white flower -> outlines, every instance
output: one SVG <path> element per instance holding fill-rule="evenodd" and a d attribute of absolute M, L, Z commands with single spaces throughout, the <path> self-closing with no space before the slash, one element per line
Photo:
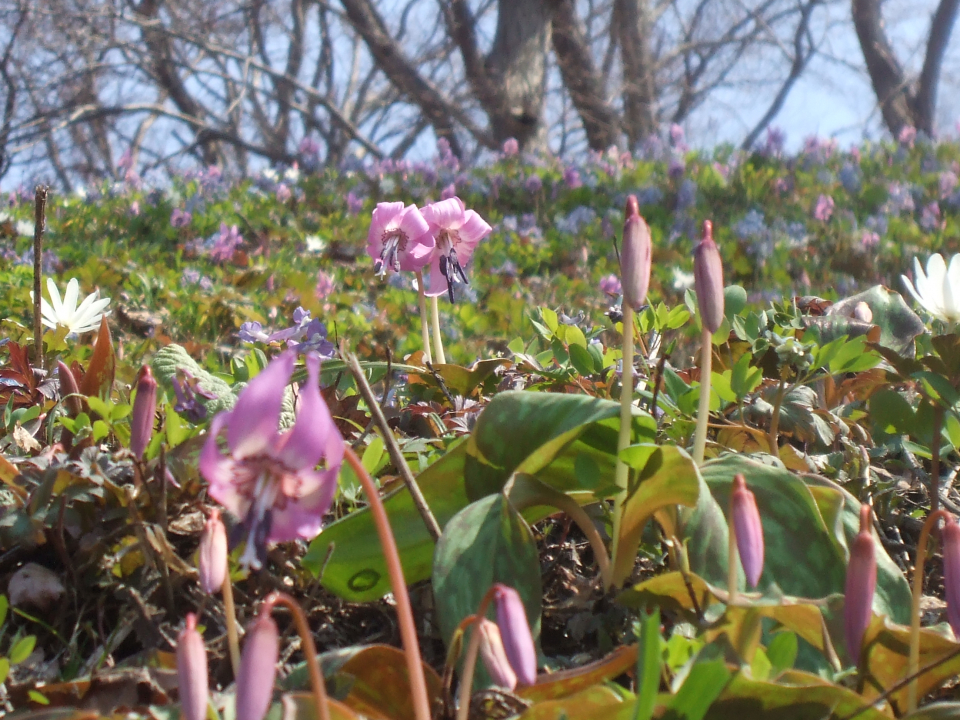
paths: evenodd
<path fill-rule="evenodd" d="M 694 274 L 685 272 L 678 267 L 674 267 L 672 270 L 673 275 L 672 286 L 674 290 L 681 292 L 694 287 Z"/>
<path fill-rule="evenodd" d="M 901 276 L 906 287 L 914 298 L 934 317 L 948 323 L 960 322 L 960 254 L 954 254 L 948 268 L 942 256 L 938 253 L 931 256 L 927 262 L 927 270 L 925 274 L 919 260 L 914 258 L 916 289 L 906 276 Z"/>
<path fill-rule="evenodd" d="M 41 297 L 41 306 L 42 324 L 54 330 L 59 326 L 67 327 L 69 334 L 78 334 L 98 329 L 103 316 L 110 313 L 104 311 L 110 302 L 110 298 L 99 299 L 99 290 L 87 296 L 78 307 L 77 303 L 80 290 L 78 281 L 74 278 L 69 281 L 62 301 L 56 285 L 52 279 L 47 278 L 47 287 L 51 302 Z M 31 292 L 31 301 L 34 293 Z"/>

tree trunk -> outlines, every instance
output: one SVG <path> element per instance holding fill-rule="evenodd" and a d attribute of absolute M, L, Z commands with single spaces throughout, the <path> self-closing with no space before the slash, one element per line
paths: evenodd
<path fill-rule="evenodd" d="M 618 34 L 623 70 L 623 92 L 624 114 L 623 123 L 631 149 L 636 149 L 650 134 L 657 132 L 656 103 L 656 84 L 654 60 L 650 40 L 652 30 L 648 0 L 614 0 L 612 21 Z"/>

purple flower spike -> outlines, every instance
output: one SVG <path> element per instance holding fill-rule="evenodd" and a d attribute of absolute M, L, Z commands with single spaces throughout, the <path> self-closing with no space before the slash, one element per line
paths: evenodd
<path fill-rule="evenodd" d="M 278 628 L 268 613 L 261 613 L 248 629 L 247 635 L 236 680 L 236 720 L 262 720 L 266 713 L 272 697 L 279 652 L 279 639 Z"/>
<path fill-rule="evenodd" d="M 418 208 L 414 205 L 404 206 L 402 202 L 379 203 L 373 212 L 368 237 L 367 252 L 374 261 L 374 268 L 378 276 L 384 277 L 388 270 L 399 271 L 415 271 L 420 269 L 427 263 L 434 248 L 434 239 L 429 233 L 429 226 Z"/>
<path fill-rule="evenodd" d="M 492 227 L 473 210 L 466 210 L 463 202 L 457 196 L 427 206 L 422 210 L 423 217 L 428 223 L 431 235 L 436 243 L 429 262 L 431 270 L 430 279 L 430 290 L 424 294 L 437 297 L 446 293 L 452 303 L 454 299 L 454 282 L 468 283 L 464 268 L 469 262 L 478 243 L 492 231 Z"/>
<path fill-rule="evenodd" d="M 221 519 L 219 510 L 214 508 L 205 524 L 204 529 L 201 535 L 198 553 L 198 566 L 201 589 L 208 594 L 214 594 L 222 588 L 227 573 L 228 545 L 225 527 Z"/>
<path fill-rule="evenodd" d="M 306 356 L 308 380 L 300 389 L 299 410 L 295 424 L 285 434 L 277 432 L 284 391 L 293 371 L 296 351 L 288 350 L 272 361 L 241 393 L 233 410 L 214 417 L 199 462 L 200 470 L 210 484 L 210 495 L 241 520 L 248 544 L 239 563 L 255 570 L 262 566 L 268 543 L 313 538 L 320 532 L 323 516 L 331 505 L 344 452 L 343 440 L 319 392 L 319 358 L 314 352 Z M 217 440 L 224 428 L 227 436 L 226 454 L 222 452 Z M 322 460 L 323 470 L 315 469 Z"/>
<path fill-rule="evenodd" d="M 960 527 L 951 515 L 947 520 L 943 528 L 941 537 L 942 541 L 943 570 L 948 619 L 953 630 L 955 637 L 960 638 Z"/>
<path fill-rule="evenodd" d="M 849 657 L 859 665 L 863 638 L 871 619 L 873 598 L 876 584 L 876 565 L 874 540 L 871 533 L 871 507 L 863 503 L 860 513 L 860 530 L 852 545 L 846 578 L 844 614 L 845 638 Z"/>
<path fill-rule="evenodd" d="M 195 614 L 188 613 L 185 626 L 178 636 L 176 651 L 179 695 L 183 719 L 188 720 L 204 720 L 207 714 L 208 694 L 208 669 L 207 658 L 203 639 L 197 629 L 197 618 Z"/>
<path fill-rule="evenodd" d="M 511 691 L 517 686 L 517 677 L 507 657 L 498 625 L 483 617 L 475 630 L 480 633 L 480 654 L 489 675 L 496 685 Z"/>
<path fill-rule="evenodd" d="M 535 684 L 537 676 L 537 657 L 533 639 L 521 598 L 515 589 L 497 583 L 494 593 L 497 621 L 505 652 L 520 684 L 529 686 Z"/>
<path fill-rule="evenodd" d="M 157 383 L 149 366 L 144 365 L 139 372 L 137 386 L 137 391 L 131 415 L 131 427 L 130 450 L 137 459 L 141 459 L 145 450 L 149 443 L 154 429 L 154 418 L 156 410 L 156 401 Z"/>
<path fill-rule="evenodd" d="M 731 514 L 739 556 L 750 588 L 755 588 L 759 581 L 764 561 L 764 541 L 761 521 L 754 494 L 747 487 L 743 474 L 737 474 L 734 479 L 731 501 Z"/>
<path fill-rule="evenodd" d="M 712 223 L 708 220 L 704 221 L 701 241 L 694 250 L 694 270 L 695 288 L 703 326 L 713 334 L 719 329 L 724 317 L 723 269 L 719 250 L 712 237 Z"/>
<path fill-rule="evenodd" d="M 639 206 L 636 196 L 630 195 L 627 200 L 622 244 L 621 265 L 621 275 L 623 302 L 638 312 L 645 302 L 650 280 L 652 247 L 650 229 L 639 213 Z"/>

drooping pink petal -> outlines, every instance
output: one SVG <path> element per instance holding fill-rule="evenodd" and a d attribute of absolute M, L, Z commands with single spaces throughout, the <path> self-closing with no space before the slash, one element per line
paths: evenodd
<path fill-rule="evenodd" d="M 414 240 L 419 238 L 428 232 L 430 228 L 419 209 L 414 205 L 409 205 L 404 210 L 399 221 L 399 230 L 410 240 Z"/>
<path fill-rule="evenodd" d="M 232 459 L 223 455 L 217 443 L 218 437 L 224 426 L 229 420 L 230 412 L 221 412 L 214 417 L 209 428 L 206 441 L 201 451 L 198 464 L 201 473 L 210 484 L 229 484 L 232 480 L 232 469 L 233 463 Z"/>
<path fill-rule="evenodd" d="M 382 250 L 382 238 L 388 230 L 395 230 L 399 225 L 399 219 L 403 212 L 404 208 L 403 202 L 394 202 L 392 203 L 378 203 L 371 216 L 371 223 L 368 235 L 368 242 L 367 249 L 368 253 L 374 260 L 378 259 Z"/>
<path fill-rule="evenodd" d="M 429 276 L 430 280 L 429 285 L 429 289 L 425 290 L 426 297 L 438 297 L 448 294 L 448 283 L 447 279 L 441 272 L 439 266 L 439 255 L 431 259 L 429 267 L 430 271 Z"/>
<path fill-rule="evenodd" d="M 461 243 L 456 247 L 461 264 L 465 265 L 470 259 L 477 244 L 492 231 L 492 227 L 473 210 L 467 210 L 465 220 L 458 232 Z"/>
<path fill-rule="evenodd" d="M 286 467 L 295 470 L 314 468 L 323 456 L 327 458 L 327 467 L 331 466 L 330 452 L 335 452 L 339 447 L 339 458 L 343 455 L 343 440 L 319 391 L 319 377 L 320 357 L 311 351 L 306 358 L 308 377 L 307 382 L 300 387 L 300 406 L 293 428 L 280 438 L 278 450 L 275 455 Z"/>
<path fill-rule="evenodd" d="M 433 255 L 435 243 L 433 236 L 427 233 L 414 240 L 408 242 L 406 250 L 400 254 L 400 268 L 405 271 L 414 272 L 423 268 Z"/>
<path fill-rule="evenodd" d="M 312 539 L 321 531 L 323 515 L 330 509 L 337 487 L 337 470 L 318 472 L 302 470 L 295 477 L 306 486 L 312 486 L 317 489 L 310 494 L 298 499 L 287 498 L 286 503 L 273 509 L 269 535 L 266 539 L 270 542 L 282 542 L 298 539 Z"/>
<path fill-rule="evenodd" d="M 435 233 L 440 229 L 456 230 L 460 228 L 465 220 L 465 205 L 459 197 L 454 197 L 430 204 L 422 209 L 422 216 L 430 226 L 430 230 Z"/>
<path fill-rule="evenodd" d="M 231 418 L 226 430 L 228 446 L 235 459 L 240 459 L 261 453 L 275 443 L 285 387 L 291 377 L 296 355 L 290 350 L 277 357 L 243 389 L 231 413 Z"/>

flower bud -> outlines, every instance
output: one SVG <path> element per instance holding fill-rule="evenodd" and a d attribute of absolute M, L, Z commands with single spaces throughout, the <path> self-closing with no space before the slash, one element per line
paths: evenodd
<path fill-rule="evenodd" d="M 218 509 L 214 508 L 205 524 L 200 540 L 198 555 L 198 566 L 201 589 L 208 594 L 214 594 L 222 588 L 227 572 L 228 545 L 226 531 Z"/>
<path fill-rule="evenodd" d="M 137 389 L 130 421 L 131 427 L 130 450 L 137 459 L 141 459 L 153 433 L 156 408 L 156 401 L 157 383 L 149 366 L 144 365 L 138 374 Z"/>
<path fill-rule="evenodd" d="M 956 638 L 960 638 L 960 526 L 952 516 L 946 521 L 941 534 L 943 562 L 943 578 L 947 607 L 947 616 Z"/>
<path fill-rule="evenodd" d="M 197 616 L 190 612 L 186 618 L 185 626 L 178 636 L 176 651 L 179 696 L 184 720 L 204 720 L 207 714 L 208 692 L 208 669 L 206 651 L 202 637 L 197 629 Z"/>
<path fill-rule="evenodd" d="M 871 619 L 873 598 L 876 584 L 876 569 L 875 546 L 871 531 L 871 510 L 869 504 L 862 504 L 860 512 L 860 530 L 852 544 L 846 578 L 844 613 L 845 638 L 849 657 L 859 665 L 863 638 Z"/>
<path fill-rule="evenodd" d="M 494 598 L 496 609 L 497 622 L 506 655 L 521 685 L 532 685 L 536 682 L 537 672 L 537 658 L 536 651 L 522 600 L 516 590 L 498 583 L 495 587 Z"/>
<path fill-rule="evenodd" d="M 719 329 L 724 317 L 723 269 L 719 251 L 712 237 L 712 223 L 708 220 L 704 221 L 701 241 L 694 250 L 694 281 L 703 327 L 714 333 Z"/>
<path fill-rule="evenodd" d="M 75 376 L 68 366 L 63 361 L 58 361 L 58 377 L 60 385 L 60 396 L 71 418 L 79 415 L 82 411 L 82 403 L 79 394 L 79 388 Z"/>
<path fill-rule="evenodd" d="M 764 560 L 764 542 L 762 526 L 754 494 L 747 489 L 744 476 L 738 473 L 734 479 L 731 501 L 731 516 L 740 560 L 750 587 L 755 588 L 762 572 Z"/>
<path fill-rule="evenodd" d="M 640 215 L 637 198 L 631 194 L 627 201 L 623 234 L 621 260 L 621 281 L 624 303 L 637 312 L 645 303 L 650 280 L 652 247 L 650 230 L 647 224 Z"/>
<path fill-rule="evenodd" d="M 248 629 L 247 635 L 236 680 L 236 711 L 235 720 L 263 720 L 271 701 L 279 653 L 279 636 L 277 626 L 268 613 L 261 613 Z"/>
<path fill-rule="evenodd" d="M 496 685 L 511 691 L 516 687 L 517 677 L 506 655 L 501 635 L 497 625 L 484 617 L 478 624 L 476 631 L 480 633 L 480 654 L 489 675 Z"/>

